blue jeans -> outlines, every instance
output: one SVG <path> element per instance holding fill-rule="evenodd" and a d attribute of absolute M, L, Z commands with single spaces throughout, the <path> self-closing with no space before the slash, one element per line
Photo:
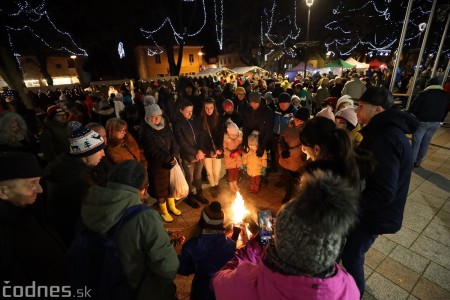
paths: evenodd
<path fill-rule="evenodd" d="M 352 275 L 355 281 L 360 292 L 360 297 L 362 298 L 365 288 L 364 264 L 365 254 L 367 252 L 378 236 L 374 234 L 369 233 L 359 228 L 355 228 L 349 235 L 346 242 L 341 259 L 342 259 L 342 263 L 348 273 Z"/>
<path fill-rule="evenodd" d="M 440 124 L 439 122 L 420 122 L 419 126 L 414 133 L 412 137 L 412 157 L 414 163 L 420 163 L 426 154 L 430 143 L 433 136 L 437 129 L 439 128 Z"/>
<path fill-rule="evenodd" d="M 202 178 L 203 160 L 190 163 L 187 161 L 183 159 L 182 161 L 182 165 L 185 173 L 187 184 L 188 182 L 189 189 L 189 193 L 193 193 L 193 188 L 192 184 L 193 182 L 197 193 L 201 193 L 202 189 Z"/>

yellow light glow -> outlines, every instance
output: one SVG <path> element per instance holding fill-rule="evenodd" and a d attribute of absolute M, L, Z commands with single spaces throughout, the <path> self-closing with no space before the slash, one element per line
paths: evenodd
<path fill-rule="evenodd" d="M 245 203 L 243 197 L 238 191 L 234 200 L 231 207 L 232 215 L 232 219 L 234 224 L 240 224 L 244 218 L 245 216 L 249 214 L 249 210 L 245 207 Z"/>

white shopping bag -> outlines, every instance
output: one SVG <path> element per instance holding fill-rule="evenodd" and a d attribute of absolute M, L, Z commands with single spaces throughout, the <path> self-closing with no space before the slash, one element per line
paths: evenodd
<path fill-rule="evenodd" d="M 171 197 L 172 197 L 178 200 L 187 196 L 189 192 L 189 187 L 183 172 L 180 166 L 177 161 L 175 166 L 170 170 L 170 191 Z"/>

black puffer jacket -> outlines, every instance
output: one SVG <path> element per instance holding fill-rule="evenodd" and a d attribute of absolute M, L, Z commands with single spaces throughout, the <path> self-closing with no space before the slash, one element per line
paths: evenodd
<path fill-rule="evenodd" d="M 193 119 L 195 118 L 187 119 L 183 117 L 173 124 L 174 134 L 177 141 L 180 146 L 180 154 L 182 159 L 187 161 L 192 162 L 196 161 L 196 155 L 198 150 L 202 150 L 205 154 L 206 152 L 204 145 L 204 133 L 201 127 L 199 119 Z"/>
<path fill-rule="evenodd" d="M 243 145 L 247 146 L 248 137 L 252 132 L 253 130 L 257 130 L 259 133 L 259 148 L 264 149 L 268 149 L 272 138 L 273 118 L 273 113 L 271 109 L 262 101 L 257 110 L 253 110 L 253 109 L 250 105 L 245 111 L 243 118 Z"/>
<path fill-rule="evenodd" d="M 409 109 L 409 112 L 415 115 L 419 121 L 424 122 L 441 122 L 445 116 L 450 100 L 450 96 L 443 90 L 442 86 L 436 85 L 431 85 L 424 90 L 420 92 L 412 103 Z"/>
<path fill-rule="evenodd" d="M 417 119 L 407 113 L 393 109 L 389 109 L 374 116 L 368 125 L 361 130 L 361 132 L 364 138 L 358 148 L 367 150 L 373 153 L 375 159 L 377 164 L 374 173 L 366 179 L 366 187 L 361 196 L 362 203 L 361 224 L 366 231 L 376 234 L 396 233 L 401 227 L 403 218 L 403 214 L 408 191 L 413 163 L 411 146 L 405 135 L 413 133 L 419 125 Z"/>

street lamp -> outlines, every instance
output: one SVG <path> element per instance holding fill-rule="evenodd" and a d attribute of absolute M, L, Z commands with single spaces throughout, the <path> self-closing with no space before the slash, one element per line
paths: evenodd
<path fill-rule="evenodd" d="M 308 13 L 307 26 L 307 30 L 305 48 L 305 53 L 304 72 L 304 79 L 306 79 L 307 63 L 308 59 L 307 58 L 307 52 L 309 37 L 310 18 L 310 14 L 311 6 L 313 5 L 314 1 L 315 0 L 306 0 L 306 4 L 308 7 Z"/>

